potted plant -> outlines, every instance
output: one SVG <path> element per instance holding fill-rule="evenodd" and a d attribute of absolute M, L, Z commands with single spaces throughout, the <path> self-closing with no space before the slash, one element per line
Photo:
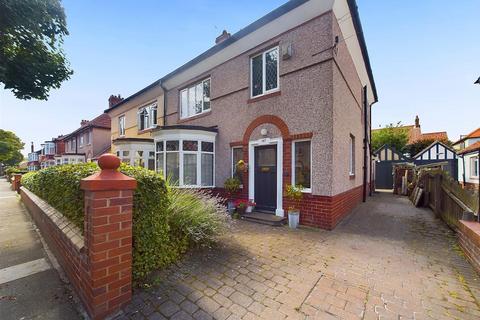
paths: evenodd
<path fill-rule="evenodd" d="M 239 215 L 244 215 L 246 212 L 247 207 L 249 202 L 247 200 L 241 199 L 237 199 L 235 202 L 235 206 L 236 210 Z"/>
<path fill-rule="evenodd" d="M 303 186 L 299 185 L 287 185 L 286 188 L 285 195 L 291 203 L 288 209 L 288 215 L 289 227 L 294 229 L 298 227 L 299 221 L 300 210 L 299 208 L 300 202 L 303 197 L 302 189 L 303 191 Z"/>
<path fill-rule="evenodd" d="M 251 213 L 254 209 L 256 205 L 256 204 L 253 200 L 249 200 L 247 204 L 246 212 L 249 213 Z"/>
<path fill-rule="evenodd" d="M 227 210 L 232 214 L 235 207 L 234 202 L 232 198 L 233 194 L 234 194 L 238 191 L 240 187 L 240 183 L 241 183 L 239 179 L 235 177 L 227 178 L 224 184 L 224 187 L 227 194 L 228 199 L 227 206 Z"/>

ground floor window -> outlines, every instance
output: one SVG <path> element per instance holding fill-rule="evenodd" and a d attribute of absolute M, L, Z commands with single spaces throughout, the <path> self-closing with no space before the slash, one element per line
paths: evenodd
<path fill-rule="evenodd" d="M 479 176 L 479 160 L 478 156 L 476 157 L 472 157 L 471 160 L 471 177 L 478 178 Z"/>
<path fill-rule="evenodd" d="M 355 174 L 355 137 L 352 135 L 350 135 L 349 144 L 349 174 L 350 176 L 354 176 Z"/>
<path fill-rule="evenodd" d="M 292 184 L 297 185 L 302 185 L 305 191 L 311 191 L 311 141 L 294 141 L 292 145 L 292 151 L 293 155 L 292 160 L 293 164 L 292 173 Z"/>
<path fill-rule="evenodd" d="M 214 142 L 189 139 L 184 140 L 162 140 L 156 141 L 156 170 L 164 175 L 169 180 L 171 184 L 180 186 L 201 187 L 214 187 Z"/>
<path fill-rule="evenodd" d="M 239 161 L 242 160 L 243 160 L 243 148 L 241 147 L 235 147 L 233 148 L 232 149 L 232 155 L 231 172 L 231 176 L 234 177 L 236 172 L 236 167 Z"/>
<path fill-rule="evenodd" d="M 134 166 L 138 166 L 143 167 L 150 170 L 155 170 L 155 151 L 143 150 L 118 150 L 116 154 L 120 158 L 122 162 Z"/>

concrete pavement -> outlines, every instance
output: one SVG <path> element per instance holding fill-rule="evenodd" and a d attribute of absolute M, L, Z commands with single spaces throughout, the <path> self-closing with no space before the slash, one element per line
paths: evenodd
<path fill-rule="evenodd" d="M 33 223 L 16 193 L 10 190 L 10 185 L 4 178 L 0 178 L 0 319 L 4 320 L 15 319 L 82 319 L 75 306 L 69 286 L 62 282 L 58 273 L 52 266 Z"/>

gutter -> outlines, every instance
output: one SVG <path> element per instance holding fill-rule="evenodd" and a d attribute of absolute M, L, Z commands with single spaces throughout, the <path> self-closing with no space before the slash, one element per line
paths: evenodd
<path fill-rule="evenodd" d="M 167 90 L 164 86 L 162 81 L 159 81 L 159 84 L 163 91 L 163 122 L 162 126 L 166 126 L 168 124 L 166 123 L 167 117 L 167 95 L 168 91 Z"/>

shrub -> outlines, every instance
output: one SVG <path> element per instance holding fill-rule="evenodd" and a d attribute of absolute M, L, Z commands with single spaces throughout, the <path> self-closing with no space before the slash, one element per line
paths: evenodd
<path fill-rule="evenodd" d="M 75 164 L 56 166 L 47 168 L 34 172 L 32 172 L 22 177 L 21 184 L 54 207 L 78 227 L 83 231 L 84 225 L 84 200 L 83 193 L 80 189 L 80 180 L 93 174 L 98 170 L 98 166 L 93 163 L 88 163 L 84 164 Z"/>
<path fill-rule="evenodd" d="M 218 198 L 210 197 L 206 193 L 173 188 L 168 188 L 166 183 L 162 176 L 152 171 L 139 167 L 134 167 L 122 164 L 120 168 L 121 172 L 137 180 L 137 187 L 134 193 L 133 220 L 133 276 L 135 280 L 140 280 L 154 270 L 167 265 L 177 260 L 181 254 L 185 252 L 190 245 L 210 245 L 225 226 L 225 214 Z M 43 199 L 58 210 L 76 225 L 83 230 L 84 212 L 84 198 L 83 193 L 80 189 L 80 180 L 99 170 L 97 165 L 93 163 L 56 166 L 27 174 L 22 177 L 22 185 Z"/>
<path fill-rule="evenodd" d="M 7 167 L 5 170 L 5 175 L 6 175 L 9 182 L 10 182 L 13 176 L 13 174 L 19 173 L 24 174 L 28 172 L 26 169 L 21 169 L 17 167 Z"/>
<path fill-rule="evenodd" d="M 168 207 L 170 223 L 173 233 L 180 243 L 185 244 L 199 246 L 209 246 L 217 240 L 219 235 L 225 231 L 229 217 L 220 197 L 211 196 L 207 191 L 192 189 L 168 188 L 170 202 Z"/>

